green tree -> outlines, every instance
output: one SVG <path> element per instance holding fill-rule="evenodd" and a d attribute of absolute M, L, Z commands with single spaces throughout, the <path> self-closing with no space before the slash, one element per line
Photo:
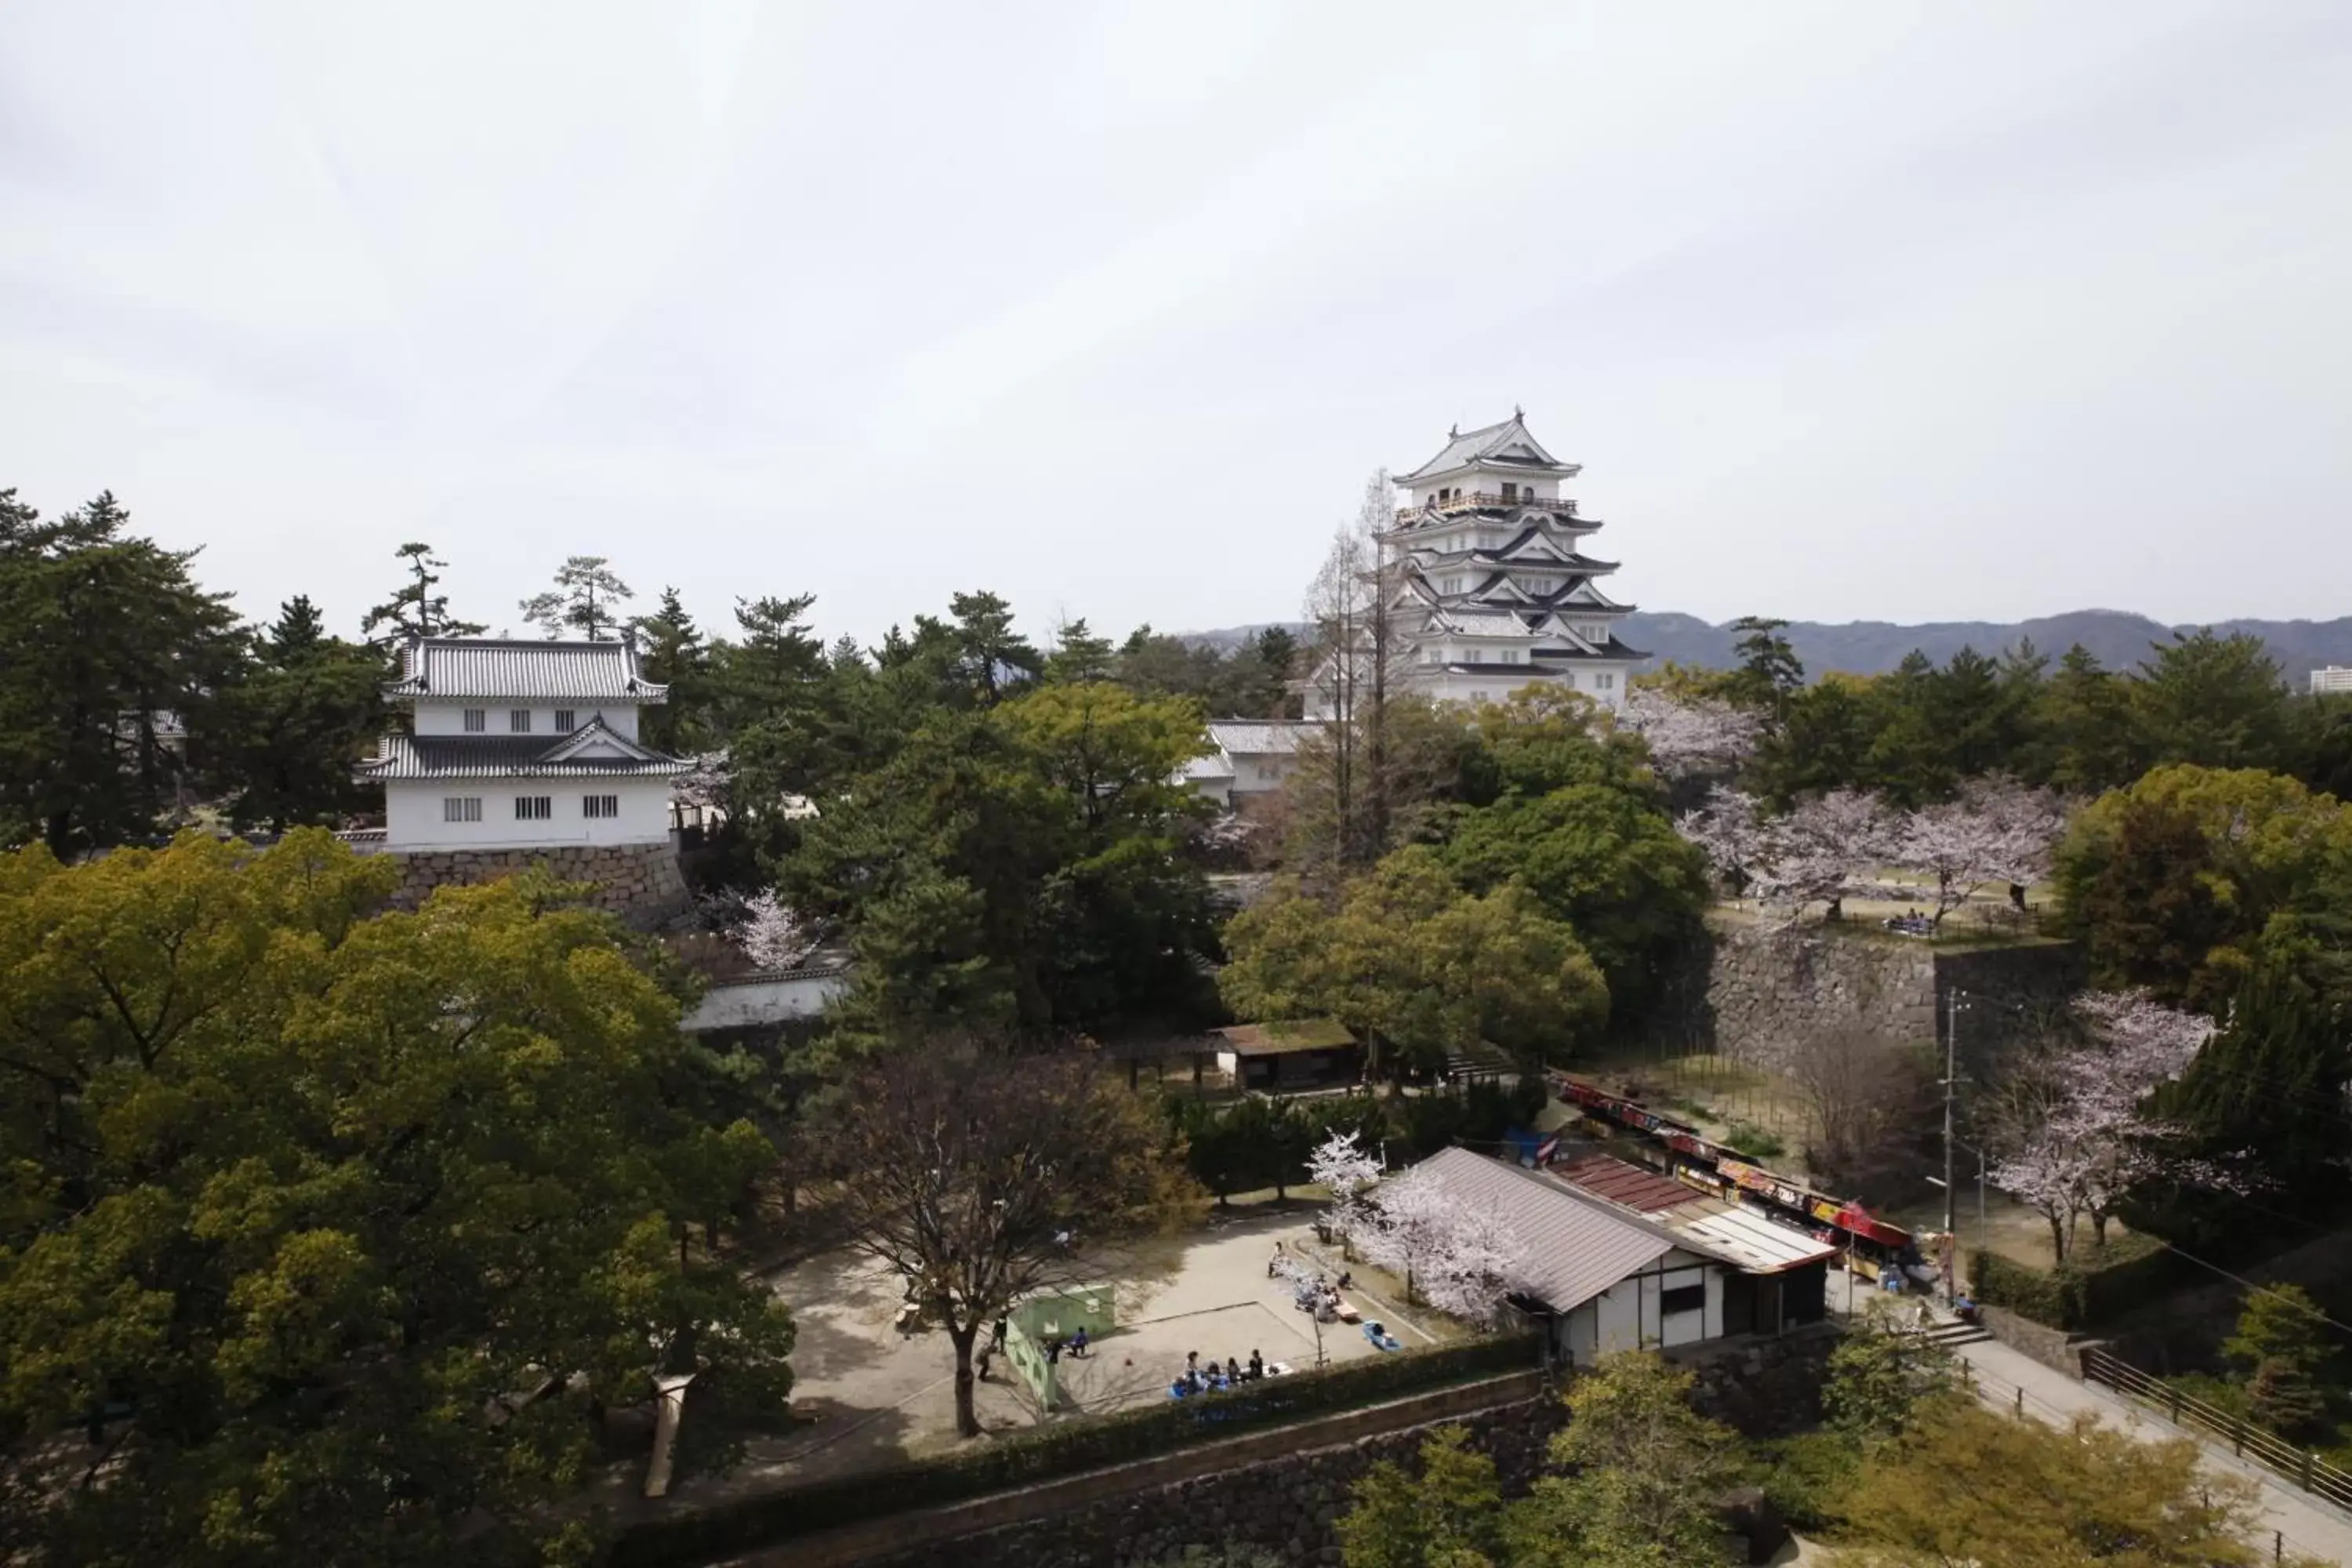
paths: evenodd
<path fill-rule="evenodd" d="M 577 555 L 567 558 L 555 574 L 555 587 L 520 603 L 524 618 L 541 626 L 551 639 L 562 637 L 566 631 L 575 631 L 590 641 L 617 635 L 623 624 L 618 605 L 634 596 L 633 592 L 610 568 L 607 557 Z"/>
<path fill-rule="evenodd" d="M 1624 1352 L 1604 1358 L 1594 1373 L 1572 1382 L 1566 1395 L 1570 1422 L 1551 1440 L 1550 1459 L 1569 1474 L 1543 1477 L 1510 1511 L 1507 1526 L 1512 1568 L 1579 1568 L 1605 1563 L 1612 1568 L 1681 1568 L 1715 1560 L 1721 1552 L 1717 1498 L 1737 1475 L 1736 1438 L 1728 1429 L 1696 1414 L 1689 1405 L 1695 1376 L 1647 1352 Z"/>
<path fill-rule="evenodd" d="M 1822 1402 L 1831 1428 L 1860 1447 L 1884 1441 L 1904 1431 L 1919 1404 L 1958 1387 L 1958 1370 L 1948 1347 L 1907 1330 L 1890 1305 L 1874 1300 L 1869 1312 L 1843 1336 L 1830 1356 Z"/>
<path fill-rule="evenodd" d="M 1727 691 L 1736 700 L 1780 714 L 1789 695 L 1802 687 L 1805 668 L 1782 634 L 1789 624 L 1785 619 L 1746 615 L 1730 623 L 1730 630 L 1739 634 L 1733 650 L 1739 663 Z"/>
<path fill-rule="evenodd" d="M 955 594 L 950 600 L 951 633 L 956 651 L 954 669 L 961 681 L 982 705 L 992 705 L 1006 694 L 1007 688 L 1041 675 L 1045 661 L 1032 644 L 1014 630 L 1012 607 L 999 595 L 984 591 Z"/>
<path fill-rule="evenodd" d="M 412 542 L 401 545 L 394 553 L 404 563 L 409 580 L 401 584 L 386 602 L 370 610 L 362 619 L 362 631 L 372 646 L 383 650 L 413 638 L 478 636 L 486 629 L 483 625 L 457 620 L 448 611 L 446 595 L 434 593 L 446 563 L 434 556 L 429 543 Z"/>
<path fill-rule="evenodd" d="M 1247 657 L 1255 666 L 1244 673 L 1244 702 L 1234 710 L 1240 715 L 1276 718 L 1293 711 L 1289 683 L 1297 678 L 1301 648 L 1296 635 L 1283 626 L 1262 627 L 1247 647 Z"/>
<path fill-rule="evenodd" d="M 1416 845 L 1398 852 L 1341 890 L 1335 906 L 1291 889 L 1279 892 L 1235 916 L 1225 932 L 1229 962 L 1218 978 L 1226 1003 L 1238 1016 L 1265 1021 L 1335 1016 L 1367 1041 L 1376 1075 L 1433 1063 L 1445 1052 L 1491 1041 L 1525 1057 L 1559 1059 L 1594 1031 L 1607 1014 L 1607 985 L 1570 927 L 1551 917 L 1526 887 L 1512 881 L 1482 895 L 1465 893 L 1445 872 L 1433 850 Z"/>
<path fill-rule="evenodd" d="M 1650 794 L 1598 784 L 1575 784 L 1530 798 L 1515 795 L 1457 816 L 1451 837 L 1437 851 L 1442 862 L 1470 892 L 1486 893 L 1518 878 L 1549 912 L 1572 928 L 1606 979 L 1613 1009 L 1621 1017 L 1633 1016 L 1655 995 L 1651 978 L 1665 970 L 1675 949 L 1691 939 L 1712 895 L 1704 854 L 1677 832 Z"/>
<path fill-rule="evenodd" d="M 1494 1460 L 1468 1446 L 1469 1433 L 1465 1427 L 1448 1426 L 1423 1440 L 1418 1475 L 1390 1460 L 1380 1460 L 1351 1486 L 1352 1507 L 1336 1523 L 1345 1568 L 1479 1568 L 1503 1560 L 1503 1502 Z"/>
<path fill-rule="evenodd" d="M 2097 658 L 2078 644 L 2071 647 L 2042 689 L 2034 727 L 2038 738 L 2034 752 L 2020 769 L 2027 777 L 2071 793 L 2096 792 L 2126 784 L 2143 770 L 2143 750 L 2131 681 L 2102 666 Z"/>
<path fill-rule="evenodd" d="M 640 737 L 646 745 L 673 754 L 708 750 L 715 742 L 709 656 L 699 629 L 674 587 L 664 587 L 653 614 L 634 617 L 629 624 L 639 648 L 646 678 L 668 687 L 667 702 L 639 710 Z"/>
<path fill-rule="evenodd" d="M 0 490 L 0 844 L 43 839 L 60 858 L 151 833 L 181 798 L 192 761 L 213 739 L 212 695 L 236 679 L 247 647 L 225 596 L 203 591 L 188 574 L 195 552 L 172 552 L 128 532 L 129 514 L 108 494 L 48 521 Z M 164 726 L 173 715 L 185 726 L 186 749 L 174 743 Z"/>
<path fill-rule="evenodd" d="M 68 870 L 37 847 L 0 863 L 0 1168 L 14 1174 L 0 1246 L 1 1535 L 49 1563 L 224 1564 L 271 1562 L 508 1563 L 579 1552 L 587 1542 L 572 1500 L 596 1452 L 593 1411 L 643 1401 L 656 1372 L 695 1371 L 701 1415 L 782 1409 L 792 1323 L 766 1289 L 693 1238 L 733 1214 L 772 1152 L 748 1125 L 715 1125 L 679 1110 L 696 1096 L 673 1003 L 619 949 L 610 922 L 536 883 L 440 890 L 417 913 L 374 914 L 396 871 L 306 828 L 265 853 L 191 835 L 161 852 L 129 850 Z M 52 1433 L 106 1414 L 73 1486 L 54 1486 Z"/>
<path fill-rule="evenodd" d="M 1831 671 L 1818 682 L 1788 696 L 1780 724 L 1761 739 L 1752 773 L 1756 792 L 1783 805 L 1801 796 L 1843 788 L 1869 788 L 1874 782 L 1872 759 L 1884 713 L 1872 697 L 1873 680 Z"/>
<path fill-rule="evenodd" d="M 2168 1000 L 2215 1013 L 2254 963 L 2266 933 L 2283 938 L 2297 917 L 2320 917 L 2349 909 L 2343 868 L 2352 865 L 2352 811 L 2328 796 L 2315 796 L 2293 779 L 2252 770 L 2221 771 L 2177 764 L 2160 768 L 2076 813 L 2057 856 L 2054 878 L 2070 931 L 2083 940 L 2097 982 L 2105 986 L 2147 985 Z"/>
<path fill-rule="evenodd" d="M 1166 1010 L 1183 1017 L 1205 1003 L 1201 961 L 1215 947 L 1205 883 L 1188 847 L 1204 805 L 1171 780 L 1202 743 L 1198 710 L 1184 702 L 1153 702 L 1106 683 L 1038 686 L 991 709 L 935 709 L 885 763 L 849 778 L 781 867 L 798 907 L 844 921 L 861 963 L 845 1014 L 866 1034 L 908 1038 L 950 1023 L 1054 1033 Z"/>
<path fill-rule="evenodd" d="M 2262 1559 L 2249 1544 L 2260 1522 L 2259 1489 L 2248 1479 L 2205 1470 L 2198 1447 L 2189 1441 L 2151 1442 L 2084 1417 L 2071 1429 L 1995 1413 L 1963 1396 L 1928 1402 L 1909 1431 L 1869 1452 L 1845 1506 L 1847 1543 L 1835 1560 L 1876 1568 L 1939 1568 L 1960 1563 L 2000 1564 L 2002 1568 L 2084 1568 L 2101 1563 L 2133 1568 L 2250 1568 Z"/>
<path fill-rule="evenodd" d="M 1056 682 L 1095 682 L 1110 679 L 1116 665 L 1116 654 L 1110 640 L 1092 632 L 1084 617 L 1066 622 L 1057 629 L 1054 647 L 1045 659 L 1045 678 Z"/>
<path fill-rule="evenodd" d="M 383 662 L 379 651 L 324 636 L 320 616 L 305 595 L 286 604 L 278 621 L 254 640 L 248 660 L 214 695 L 212 732 L 197 761 L 203 775 L 222 797 L 234 825 L 279 830 L 300 824 L 331 826 L 367 805 L 369 791 L 353 780 L 352 771 L 383 731 L 386 718 L 382 699 Z"/>
<path fill-rule="evenodd" d="M 2289 698 L 2277 666 L 2261 638 L 2246 632 L 2218 637 L 2208 628 L 2155 646 L 2133 688 L 2135 713 L 2156 761 L 2225 769 L 2275 769 L 2291 765 Z"/>
<path fill-rule="evenodd" d="M 1925 654 L 1914 649 L 1892 670 L 1874 682 L 1870 690 L 1877 719 L 1868 763 L 1870 779 L 1895 805 L 1908 807 L 1948 797 L 1959 781 L 1938 700 L 1938 672 Z"/>

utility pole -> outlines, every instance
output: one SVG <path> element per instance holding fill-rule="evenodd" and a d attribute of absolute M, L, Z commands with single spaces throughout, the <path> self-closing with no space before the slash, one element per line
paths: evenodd
<path fill-rule="evenodd" d="M 1943 1275 L 1944 1292 L 1948 1307 L 1955 1297 L 1957 1267 L 1955 1162 L 1955 1120 L 1957 1098 L 1957 1054 L 1958 1019 L 1963 1008 L 1965 993 L 1956 986 L 1947 995 L 1947 1065 L 1944 1079 L 1944 1228 L 1947 1237 Z"/>

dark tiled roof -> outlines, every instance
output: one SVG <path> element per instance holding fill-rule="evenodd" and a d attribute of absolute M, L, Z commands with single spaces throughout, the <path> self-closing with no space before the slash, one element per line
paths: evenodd
<path fill-rule="evenodd" d="M 403 652 L 403 678 L 386 687 L 388 696 L 485 700 L 608 700 L 656 703 L 666 700 L 667 687 L 642 679 L 634 646 L 621 641 L 566 642 L 478 638 L 433 638 L 410 643 Z"/>
<path fill-rule="evenodd" d="M 671 776 L 688 772 L 688 763 L 622 741 L 633 754 L 622 757 L 560 756 L 580 739 L 576 734 L 551 742 L 548 738 L 472 735 L 389 735 L 380 740 L 377 758 L 358 764 L 356 774 L 365 780 L 415 780 L 418 779 Z"/>
<path fill-rule="evenodd" d="M 1439 454 L 1412 471 L 1399 477 L 1398 483 L 1410 484 L 1423 475 L 1444 473 L 1473 462 L 1573 470 L 1574 465 L 1560 463 L 1538 443 L 1525 426 L 1523 416 L 1516 412 L 1510 419 L 1450 437 L 1448 444 Z M 1530 456 L 1502 456 L 1505 448 L 1523 445 Z"/>

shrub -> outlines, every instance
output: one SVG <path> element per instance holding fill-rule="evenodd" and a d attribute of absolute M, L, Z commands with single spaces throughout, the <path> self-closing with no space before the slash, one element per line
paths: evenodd
<path fill-rule="evenodd" d="M 1790 1526 L 1806 1531 L 1832 1531 L 1843 1522 L 1843 1499 L 1859 1469 L 1860 1446 L 1843 1433 L 1821 1430 L 1757 1444 L 1756 1482 Z"/>
<path fill-rule="evenodd" d="M 1785 1142 L 1771 1131 L 1748 1121 L 1734 1121 L 1729 1126 L 1722 1142 L 1739 1154 L 1751 1160 L 1767 1161 L 1781 1157 L 1787 1152 Z"/>
<path fill-rule="evenodd" d="M 1470 1343 L 1368 1359 L 1255 1383 L 1239 1391 L 1159 1404 L 1099 1417 L 1060 1422 L 1004 1440 L 934 1458 L 749 1497 L 697 1513 L 634 1524 L 623 1531 L 609 1560 L 614 1568 L 667 1568 L 757 1550 L 821 1531 L 1114 1465 L 1479 1375 L 1532 1367 L 1538 1359 L 1535 1338 L 1514 1334 L 1483 1338 Z"/>
<path fill-rule="evenodd" d="M 2187 1267 L 2178 1256 L 2153 1239 L 2135 1233 L 2121 1236 L 2104 1247 L 2084 1249 L 2054 1269 L 2042 1269 L 1980 1250 L 1973 1253 L 1969 1276 L 1976 1300 L 2002 1307 L 2045 1326 L 2070 1331 L 2103 1324 L 2155 1298 L 2187 1275 Z"/>

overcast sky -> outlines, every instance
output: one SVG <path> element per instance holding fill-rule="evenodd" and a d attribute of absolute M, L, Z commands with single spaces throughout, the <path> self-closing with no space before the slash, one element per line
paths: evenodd
<path fill-rule="evenodd" d="M 2098 605 L 2179 619 L 2352 614 L 2352 12 L 2346 0 L 2119 0 L 2078 4 L 515 4 L 352 5 L 21 0 L 0 10 L 0 485 L 52 511 L 107 487 L 251 615 L 307 591 L 346 629 L 386 590 L 401 541 L 439 546 L 458 610 L 499 627 L 567 553 L 607 554 L 646 604 L 668 583 L 709 626 L 741 595 L 815 593 L 820 628 L 867 637 L 968 586 L 1002 591 L 1039 631 L 1071 615 L 1114 633 L 1286 618 L 1370 469 L 1420 464 L 1447 432 L 1524 409 L 1539 439 L 1588 469 L 1579 487 L 1621 598 L 1710 617 L 2011 618 Z"/>

